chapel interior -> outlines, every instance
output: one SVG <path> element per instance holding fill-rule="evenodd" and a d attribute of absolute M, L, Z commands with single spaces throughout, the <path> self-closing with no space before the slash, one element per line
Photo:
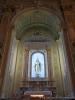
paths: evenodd
<path fill-rule="evenodd" d="M 75 0 L 0 0 L 0 100 L 75 100 Z"/>

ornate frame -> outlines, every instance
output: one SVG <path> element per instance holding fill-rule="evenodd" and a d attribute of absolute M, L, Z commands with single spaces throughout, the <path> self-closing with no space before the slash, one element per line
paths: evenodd
<path fill-rule="evenodd" d="M 30 80 L 34 81 L 33 80 L 35 81 L 46 80 L 48 79 L 48 68 L 47 55 L 47 51 L 45 50 L 30 50 L 29 53 L 28 68 L 28 80 L 32 81 Z M 44 61 L 45 73 L 45 77 L 43 78 L 32 78 L 31 74 L 32 62 L 32 55 L 35 53 L 42 53 L 44 56 Z"/>

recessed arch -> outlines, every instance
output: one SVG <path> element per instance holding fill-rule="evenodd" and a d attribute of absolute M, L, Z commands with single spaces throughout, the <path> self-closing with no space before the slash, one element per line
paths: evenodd
<path fill-rule="evenodd" d="M 29 81 L 27 75 L 32 75 L 27 72 L 27 66 L 29 69 L 30 65 L 28 67 L 28 63 L 29 51 L 32 49 L 43 49 L 47 50 L 48 60 L 49 75 L 46 71 L 48 77 L 45 77 L 48 79 L 44 81 L 52 81 L 50 80 L 56 81 L 55 86 L 56 84 L 57 92 L 57 96 L 64 96 L 65 93 L 65 96 L 69 96 L 66 94 L 70 94 L 71 89 L 71 85 L 66 83 L 70 83 L 70 80 L 69 73 L 66 73 L 67 70 L 68 72 L 68 66 L 66 62 L 68 60 L 64 60 L 68 57 L 65 57 L 66 53 L 64 49 L 65 47 L 63 42 L 64 40 L 63 35 L 63 31 L 61 37 L 60 34 L 62 33 L 60 32 L 62 19 L 61 14 L 57 13 L 61 11 L 56 12 L 56 10 L 54 9 L 50 9 L 42 7 L 37 8 L 33 7 L 32 8 L 28 8 L 18 13 L 16 9 L 16 14 L 12 20 L 11 25 L 14 26 L 13 29 L 13 31 L 10 29 L 12 32 L 11 34 L 16 34 L 12 36 L 9 52 L 9 56 L 10 55 L 8 60 L 6 70 L 8 70 L 8 74 L 7 71 L 5 74 L 4 87 L 4 93 L 6 94 L 9 94 L 9 92 L 13 92 L 13 88 L 14 86 L 14 90 L 20 88 L 20 83 L 19 85 L 18 80 L 22 81 L 24 80 Z M 59 40 L 57 41 L 45 41 L 43 44 L 43 38 L 41 38 L 45 34 L 41 35 L 39 31 L 38 32 L 36 31 L 40 28 L 39 27 L 41 28 L 41 32 L 45 33 L 42 30 L 46 31 L 49 34 L 53 36 L 52 40 Z M 22 37 L 26 36 L 26 34 L 31 34 L 35 36 L 31 39 L 33 40 L 35 37 L 35 40 L 31 41 L 35 43 L 31 43 L 30 38 L 29 38 L 31 35 L 28 36 L 29 40 L 28 39 L 29 44 L 24 45 L 22 40 L 21 42 Z M 29 31 L 32 27 L 34 30 L 36 26 L 37 28 L 38 29 L 34 32 L 39 34 L 28 33 L 28 29 Z M 5 92 L 9 89 L 8 88 L 7 86 L 9 81 L 10 81 L 10 86 L 8 87 L 12 89 L 12 90 L 9 90 L 8 93 Z M 13 71 L 14 75 L 13 73 L 10 77 L 9 68 L 10 68 L 12 72 L 12 69 L 14 69 Z M 44 62 L 44 58 L 42 54 L 43 64 Z M 13 40 L 15 39 L 15 41 L 13 44 Z M 40 42 L 34 41 L 36 40 L 36 39 Z M 54 75 L 52 71 L 54 71 L 55 74 Z M 42 43 L 39 41 L 40 40 L 42 41 Z M 39 53 L 44 54 L 43 52 L 41 53 L 41 52 Z M 22 61 L 26 61 L 24 63 Z M 41 37 L 38 36 L 42 35 L 41 36 Z M 25 59 L 23 58 L 24 56 L 25 58 Z M 13 64 L 11 63 L 12 61 L 13 63 Z M 24 67 L 23 65 L 25 63 Z M 64 80 L 68 79 L 67 80 L 67 81 Z M 52 84 L 53 86 L 55 85 L 53 84 Z M 51 43 L 52 45 L 49 44 Z M 8 78 L 8 83 L 7 81 Z M 60 38 L 58 37 L 60 36 Z M 40 39 L 38 39 L 39 37 Z M 26 43 L 25 41 L 24 43 Z M 34 53 L 36 53 L 35 51 Z M 15 61 L 14 59 L 15 57 Z M 45 61 L 47 62 L 47 60 Z M 47 67 L 47 63 L 46 64 Z M 39 44 L 40 43 L 40 46 Z M 36 63 L 36 60 L 35 61 Z M 29 77 L 30 79 L 30 76 Z"/>
<path fill-rule="evenodd" d="M 11 25 L 13 25 L 16 19 L 18 19 L 23 13 L 28 12 L 32 10 L 36 10 L 37 8 L 33 7 L 27 7 L 29 8 L 23 9 L 15 14 L 16 15 L 12 18 Z M 46 11 L 55 15 L 59 18 L 59 21 L 60 19 L 62 23 L 64 21 L 63 18 L 60 13 L 57 13 L 57 10 L 50 8 L 44 7 L 40 7 L 37 9 L 40 9 L 44 11 Z"/>
<path fill-rule="evenodd" d="M 36 9 L 32 8 L 31 10 L 30 8 L 25 10 L 24 10 L 21 12 L 14 17 L 12 21 L 12 24 L 14 24 L 14 28 L 16 32 L 16 36 L 19 40 L 22 36 L 23 38 L 23 36 L 27 30 L 28 29 L 32 27 L 37 27 L 35 26 L 39 27 L 43 27 L 43 29 L 46 28 L 50 31 L 56 41 L 58 39 L 60 34 L 59 33 L 59 32 L 61 28 L 61 22 L 60 17 L 59 17 L 55 14 L 54 13 L 49 11 L 49 10 L 44 8 Z M 18 16 L 20 14 L 19 18 Z"/>
<path fill-rule="evenodd" d="M 48 78 L 48 68 L 47 55 L 47 51 L 44 49 L 38 50 L 32 49 L 29 51 L 29 55 L 28 68 L 28 76 L 27 76 L 29 80 L 33 80 L 37 81 L 38 79 L 38 81 L 41 80 L 47 80 Z"/>

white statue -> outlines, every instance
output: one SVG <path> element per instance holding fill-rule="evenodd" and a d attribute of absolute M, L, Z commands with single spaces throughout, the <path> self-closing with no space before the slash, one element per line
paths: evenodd
<path fill-rule="evenodd" d="M 38 77 L 39 77 L 41 70 L 41 64 L 38 58 L 37 58 L 34 66 L 37 78 Z"/>

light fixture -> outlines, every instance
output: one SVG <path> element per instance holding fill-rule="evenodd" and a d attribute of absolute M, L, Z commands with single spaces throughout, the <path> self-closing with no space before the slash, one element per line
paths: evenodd
<path fill-rule="evenodd" d="M 36 98 L 36 97 L 43 98 L 45 96 L 43 95 L 30 95 L 31 97 Z"/>

